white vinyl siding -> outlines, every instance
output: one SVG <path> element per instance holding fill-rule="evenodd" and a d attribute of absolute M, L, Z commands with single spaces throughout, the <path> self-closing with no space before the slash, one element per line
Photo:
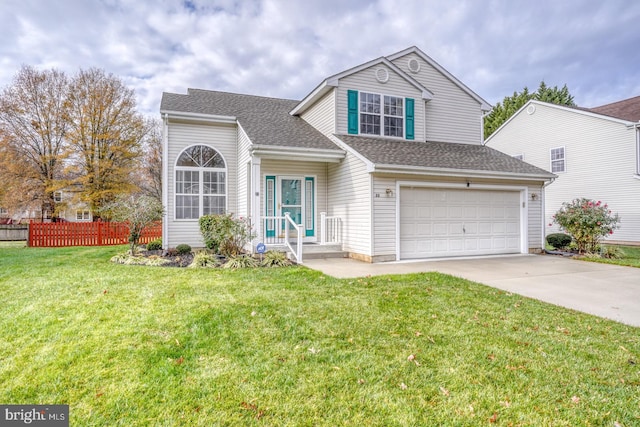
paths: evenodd
<path fill-rule="evenodd" d="M 346 251 L 367 256 L 372 256 L 371 242 L 372 238 L 371 225 L 371 176 L 367 171 L 365 163 L 349 152 L 341 163 L 328 163 L 328 191 L 329 199 L 327 212 L 329 216 L 339 216 L 342 220 L 343 228 L 343 249 Z"/>
<path fill-rule="evenodd" d="M 337 91 L 336 113 L 337 117 L 337 133 L 342 134 L 347 134 L 348 107 L 347 102 L 347 91 L 352 90 L 369 93 L 379 94 L 403 98 L 411 98 L 415 100 L 414 109 L 414 129 L 416 141 L 424 141 L 424 104 L 421 91 L 391 70 L 383 65 L 378 64 L 376 65 L 340 79 L 340 85 Z M 385 83 L 377 82 L 375 73 L 378 68 L 383 68 L 388 70 L 389 74 L 389 80 Z M 381 97 L 381 105 L 384 101 Z M 357 128 L 360 129 L 360 122 Z M 381 123 L 382 128 L 385 123 Z"/>
<path fill-rule="evenodd" d="M 419 82 L 434 94 L 433 99 L 428 101 L 424 110 L 415 112 L 416 122 L 416 140 L 474 144 L 481 144 L 482 140 L 481 120 L 482 114 L 480 107 L 480 103 L 416 54 L 412 53 L 396 59 L 392 62 Z M 408 63 L 409 59 L 415 59 L 420 65 L 420 71 L 416 73 L 409 72 Z M 417 138 L 417 132 L 426 133 L 425 138 Z"/>
<path fill-rule="evenodd" d="M 222 155 L 227 166 L 227 206 L 229 210 L 236 206 L 236 182 L 237 172 L 236 168 L 237 160 L 237 131 L 235 126 L 231 125 L 199 124 L 170 121 L 168 127 L 168 156 L 166 160 L 169 168 L 168 175 L 168 181 L 164 187 L 168 192 L 168 206 L 165 206 L 165 219 L 168 223 L 167 234 L 164 238 L 166 247 L 173 247 L 183 243 L 188 244 L 195 248 L 204 246 L 197 219 L 191 220 L 175 220 L 175 167 L 177 156 L 188 146 L 199 144 L 207 145 L 213 148 Z"/>
<path fill-rule="evenodd" d="M 301 115 L 302 119 L 306 121 L 323 134 L 328 136 L 336 133 L 336 123 L 335 119 L 336 115 L 335 110 L 335 95 L 336 91 L 332 90 L 324 96 L 310 108 Z"/>
<path fill-rule="evenodd" d="M 524 153 L 527 162 L 546 170 L 550 170 L 549 152 L 553 148 L 564 147 L 566 172 L 560 174 L 545 190 L 545 234 L 558 231 L 557 225 L 549 226 L 555 213 L 563 203 L 579 197 L 584 197 L 607 203 L 612 211 L 618 213 L 621 219 L 620 226 L 609 239 L 613 241 L 640 242 L 640 213 L 637 200 L 632 194 L 640 194 L 640 180 L 636 178 L 636 131 L 623 123 L 562 108 L 537 103 L 534 114 L 528 114 L 523 110 L 489 139 L 486 145 L 509 154 Z"/>
<path fill-rule="evenodd" d="M 237 155 L 238 159 L 237 182 L 237 204 L 235 209 L 228 207 L 232 212 L 239 216 L 247 217 L 250 216 L 251 210 L 251 199 L 250 194 L 251 190 L 250 161 L 249 149 L 251 144 L 250 140 L 242 128 L 240 123 L 238 130 L 238 136 Z"/>

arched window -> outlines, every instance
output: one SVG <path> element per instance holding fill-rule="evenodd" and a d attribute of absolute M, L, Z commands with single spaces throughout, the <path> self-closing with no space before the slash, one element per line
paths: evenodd
<path fill-rule="evenodd" d="M 223 214 L 226 210 L 226 164 L 220 153 L 212 148 L 205 145 L 197 145 L 186 148 L 179 156 L 176 162 L 175 173 L 175 219 L 197 219 L 201 216 L 208 214 Z"/>

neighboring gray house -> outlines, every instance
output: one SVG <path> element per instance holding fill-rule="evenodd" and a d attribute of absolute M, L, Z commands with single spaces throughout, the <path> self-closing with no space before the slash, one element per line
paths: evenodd
<path fill-rule="evenodd" d="M 378 58 L 325 79 L 301 101 L 192 89 L 185 94 L 163 93 L 161 111 L 164 124 L 163 197 L 167 215 L 162 236 L 165 248 L 187 243 L 193 246 L 203 246 L 197 222 L 202 214 L 227 212 L 251 218 L 257 237 L 253 243 L 280 244 L 284 236 L 285 213 L 299 226 L 299 235 L 308 243 L 338 242 L 352 257 L 371 262 L 407 259 L 530 252 L 542 249 L 544 187 L 555 175 L 482 145 L 482 117 L 491 106 L 419 49 L 412 47 L 389 56 Z"/>
<path fill-rule="evenodd" d="M 556 174 L 557 178 L 546 190 L 545 216 L 546 233 L 557 232 L 558 228 L 551 218 L 563 203 L 580 197 L 584 197 L 607 203 L 611 210 L 618 213 L 621 219 L 620 228 L 609 238 L 609 242 L 624 243 L 640 243 L 640 96 L 590 109 L 568 107 L 536 101 L 529 101 L 494 133 L 486 140 L 486 145 L 510 155 L 517 156 L 527 162 Z"/>

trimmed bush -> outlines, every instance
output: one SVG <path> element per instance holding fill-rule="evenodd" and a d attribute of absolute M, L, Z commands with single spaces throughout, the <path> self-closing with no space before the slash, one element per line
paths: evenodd
<path fill-rule="evenodd" d="M 200 230 L 207 248 L 212 250 L 216 253 L 229 257 L 240 255 L 243 251 L 244 246 L 254 237 L 251 231 L 251 226 L 248 220 L 243 218 L 234 218 L 232 214 L 216 215 L 203 215 L 199 220 Z"/>
<path fill-rule="evenodd" d="M 178 244 L 175 248 L 178 255 L 186 255 L 190 253 L 192 249 L 190 245 L 186 244 Z"/>
<path fill-rule="evenodd" d="M 162 239 L 160 238 L 158 239 L 156 239 L 146 244 L 146 249 L 149 251 L 161 250 L 162 248 Z"/>
<path fill-rule="evenodd" d="M 549 245 L 556 249 L 562 249 L 566 248 L 570 245 L 572 241 L 572 237 L 570 235 L 563 233 L 555 233 L 547 235 L 546 240 Z"/>

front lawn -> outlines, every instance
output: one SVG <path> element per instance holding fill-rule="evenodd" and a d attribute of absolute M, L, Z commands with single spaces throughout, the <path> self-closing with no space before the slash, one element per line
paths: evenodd
<path fill-rule="evenodd" d="M 618 247 L 622 253 L 622 257 L 614 259 L 606 258 L 582 258 L 588 261 L 595 262 L 627 266 L 635 267 L 640 268 L 640 246 L 618 246 Z"/>
<path fill-rule="evenodd" d="M 640 330 L 437 273 L 340 280 L 300 267 L 230 271 L 112 265 L 108 259 L 124 247 L 106 248 L 0 248 L 0 385 L 0 401 L 4 404 L 69 404 L 72 426 L 229 425 L 284 426 L 348 425 L 407 426 L 511 426 L 640 425 Z"/>

